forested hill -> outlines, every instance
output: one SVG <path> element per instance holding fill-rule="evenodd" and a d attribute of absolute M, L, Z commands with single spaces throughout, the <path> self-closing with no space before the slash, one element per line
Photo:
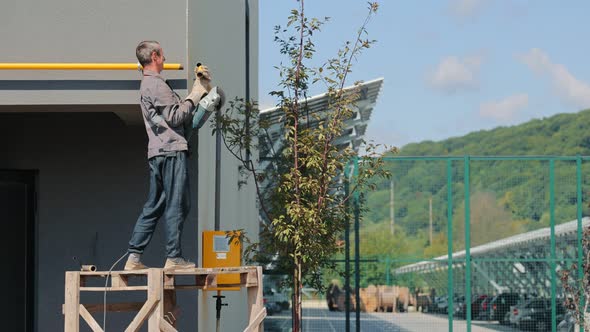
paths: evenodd
<path fill-rule="evenodd" d="M 452 178 L 447 178 L 447 164 L 445 160 L 399 159 L 385 163 L 392 174 L 392 179 L 380 182 L 376 190 L 363 195 L 365 208 L 361 225 L 361 254 L 365 257 L 381 257 L 386 256 L 402 259 L 394 265 L 408 264 L 406 258 L 422 259 L 447 254 L 448 208 L 452 208 L 453 251 L 463 250 L 465 241 L 465 187 L 463 161 L 452 161 Z M 510 236 L 550 226 L 549 192 L 550 166 L 547 161 L 529 160 L 475 160 L 470 163 L 470 211 L 471 245 L 476 246 Z M 400 149 L 398 156 L 460 156 L 464 155 L 483 156 L 497 155 L 506 156 L 541 155 L 590 155 L 590 109 L 573 114 L 561 114 L 511 127 L 501 127 L 491 130 L 474 132 L 464 136 L 451 138 L 438 142 L 428 141 L 406 145 Z M 576 161 L 555 161 L 553 176 L 555 180 L 555 223 L 560 224 L 576 218 Z M 585 161 L 582 166 L 584 195 L 590 194 L 590 162 Z M 363 282 L 379 283 L 382 276 L 378 271 L 368 272 Z M 588 199 L 584 198 L 583 215 L 589 215 Z M 391 203 L 392 183 L 394 187 L 393 208 Z M 449 205 L 449 183 L 453 194 Z M 393 209 L 394 235 L 391 229 Z"/>
<path fill-rule="evenodd" d="M 399 155 L 452 155 L 456 156 L 465 154 L 478 155 L 590 155 L 590 109 L 576 113 L 568 114 L 560 114 L 547 118 L 533 120 L 519 125 L 507 127 L 499 127 L 492 130 L 479 131 L 470 133 L 464 136 L 451 138 L 437 142 L 428 141 L 408 144 L 401 148 Z"/>

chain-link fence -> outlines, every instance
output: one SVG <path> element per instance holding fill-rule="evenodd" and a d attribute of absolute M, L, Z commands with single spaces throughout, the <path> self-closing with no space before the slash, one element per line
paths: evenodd
<path fill-rule="evenodd" d="M 523 329 L 547 331 L 573 331 L 563 306 L 565 298 L 558 271 L 582 264 L 582 230 L 590 224 L 588 202 L 590 186 L 590 157 L 479 157 L 467 156 L 462 157 L 395 157 L 386 159 L 386 168 L 391 171 L 392 177 L 377 184 L 377 190 L 356 195 L 354 203 L 365 212 L 357 214 L 344 238 L 349 259 L 344 255 L 337 261 L 337 271 L 326 272 L 327 292 L 304 299 L 303 331 L 517 331 Z M 267 319 L 268 331 L 283 331 L 290 329 L 290 322 L 276 328 L 279 318 Z M 291 319 L 287 310 L 285 319 Z"/>

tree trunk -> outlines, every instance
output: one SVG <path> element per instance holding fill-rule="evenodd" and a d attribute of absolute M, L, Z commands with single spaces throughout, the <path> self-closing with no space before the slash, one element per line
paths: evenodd
<path fill-rule="evenodd" d="M 295 265 L 293 279 L 293 293 L 292 316 L 292 332 L 301 332 L 302 308 L 301 296 L 302 284 L 301 263 L 300 259 L 295 259 Z"/>

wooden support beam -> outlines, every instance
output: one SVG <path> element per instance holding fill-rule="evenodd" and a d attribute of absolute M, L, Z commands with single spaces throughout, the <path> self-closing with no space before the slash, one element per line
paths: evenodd
<path fill-rule="evenodd" d="M 101 326 L 97 323 L 93 316 L 88 312 L 83 304 L 80 304 L 79 308 L 80 312 L 80 315 L 86 322 L 92 330 L 94 332 L 104 332 L 104 331 Z"/>
<path fill-rule="evenodd" d="M 159 300 L 153 298 L 149 298 L 144 305 L 124 332 L 136 332 L 140 329 L 144 322 L 152 312 L 156 306 Z"/>
<path fill-rule="evenodd" d="M 163 320 L 166 320 L 172 327 L 176 327 L 176 320 L 179 318 L 180 310 L 177 305 L 176 294 L 176 290 L 164 290 L 164 316 Z"/>
<path fill-rule="evenodd" d="M 120 288 L 129 286 L 128 285 L 128 275 L 122 275 L 118 274 L 120 275 L 115 275 L 111 276 L 111 287 L 116 288 Z"/>
<path fill-rule="evenodd" d="M 79 332 L 79 323 L 80 279 L 80 272 L 66 272 L 65 283 L 65 302 L 64 309 L 65 313 L 64 322 L 64 332 Z"/>
<path fill-rule="evenodd" d="M 251 323 L 256 321 L 260 313 L 263 312 L 264 314 L 263 319 L 266 315 L 266 311 L 263 304 L 262 275 L 262 267 L 256 267 L 257 283 L 258 287 L 253 287 L 247 288 L 248 299 L 248 303 L 249 321 L 250 322 L 249 327 L 253 324 Z M 256 331 L 263 332 L 263 323 L 261 322 L 257 327 L 257 329 L 246 330 L 251 331 Z"/>
<path fill-rule="evenodd" d="M 149 318 L 148 323 L 148 332 L 160 332 L 160 320 L 162 320 L 164 316 L 164 304 L 163 297 L 164 299 L 163 288 L 163 277 L 162 270 L 158 269 L 150 269 L 148 276 L 148 297 L 156 300 L 157 301 L 153 312 Z"/>
<path fill-rule="evenodd" d="M 159 322 L 159 330 L 163 332 L 179 332 L 174 327 L 165 320 L 163 319 L 162 318 Z"/>
<path fill-rule="evenodd" d="M 263 307 L 258 313 L 253 320 L 250 321 L 248 326 L 244 330 L 244 332 L 249 332 L 262 331 L 262 329 L 261 325 L 264 319 L 267 315 L 266 308 Z"/>
<path fill-rule="evenodd" d="M 164 286 L 167 287 L 174 287 L 176 284 L 175 280 L 174 275 L 165 275 L 164 278 Z"/>
<path fill-rule="evenodd" d="M 258 278 L 259 275 L 262 275 L 262 270 L 260 267 L 260 271 L 250 271 L 246 274 L 241 275 L 246 277 L 245 278 L 245 287 L 252 287 L 262 285 L 262 282 Z"/>
<path fill-rule="evenodd" d="M 129 302 L 127 303 L 115 303 L 106 305 L 106 312 L 136 312 L 140 310 L 143 306 L 145 302 Z M 103 303 L 99 304 L 86 304 L 85 306 L 88 312 L 91 313 L 99 312 L 103 312 L 105 308 Z"/>

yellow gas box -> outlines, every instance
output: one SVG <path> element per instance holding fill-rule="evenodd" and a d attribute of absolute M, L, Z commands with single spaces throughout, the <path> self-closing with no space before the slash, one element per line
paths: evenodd
<path fill-rule="evenodd" d="M 225 231 L 202 231 L 202 238 L 203 268 L 232 267 L 241 267 L 241 262 L 242 247 L 239 239 L 239 232 Z M 233 285 L 240 284 L 240 274 L 224 274 L 218 276 L 217 283 L 219 287 L 213 288 L 209 288 L 206 290 L 232 290 L 239 291 L 241 287 L 230 287 L 222 285 Z M 234 235 L 233 239 L 230 238 Z"/>

